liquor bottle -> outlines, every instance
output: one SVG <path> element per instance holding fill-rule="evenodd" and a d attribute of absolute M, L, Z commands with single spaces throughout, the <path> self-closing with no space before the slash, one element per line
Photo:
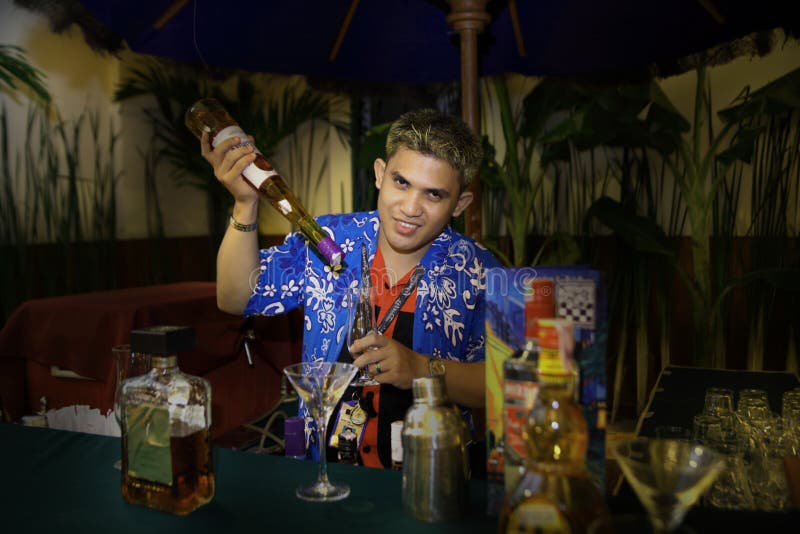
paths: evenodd
<path fill-rule="evenodd" d="M 576 375 L 571 368 L 575 362 L 569 362 L 566 371 L 554 371 L 540 368 L 538 372 L 538 393 L 524 428 L 523 437 L 527 447 L 525 470 L 516 487 L 507 494 L 500 519 L 500 532 L 578 533 L 588 532 L 590 526 L 607 526 L 609 522 L 608 512 L 602 495 L 590 477 L 585 462 L 589 439 L 587 425 L 580 407 L 575 401 Z M 557 334 L 548 331 L 547 335 L 559 337 L 572 334 L 571 328 L 552 328 Z M 561 358 L 571 361 L 571 353 Z"/>
<path fill-rule="evenodd" d="M 149 355 L 152 369 L 146 374 L 124 380 L 120 394 L 122 441 L 122 496 L 126 502 L 180 515 L 185 515 L 213 499 L 215 482 L 212 467 L 210 436 L 211 414 L 211 392 L 209 383 L 205 379 L 182 373 L 177 365 L 177 353 L 194 348 L 196 336 L 193 328 L 164 326 L 132 331 L 130 342 L 133 351 Z"/>
<path fill-rule="evenodd" d="M 285 449 L 284 453 L 287 458 L 302 460 L 306 458 L 305 427 L 304 417 L 300 416 L 291 416 L 284 419 L 284 437 Z"/>
<path fill-rule="evenodd" d="M 357 438 L 356 434 L 352 430 L 348 429 L 338 435 L 338 453 L 337 458 L 339 463 L 358 465 Z"/>
<path fill-rule="evenodd" d="M 402 433 L 404 425 L 404 420 L 399 420 L 391 423 L 390 428 L 391 466 L 391 470 L 402 471 L 403 465 L 403 454 Z"/>
<path fill-rule="evenodd" d="M 510 492 L 515 486 L 524 469 L 524 460 L 527 455 L 525 444 L 522 437 L 524 424 L 532 407 L 537 392 L 538 340 L 538 331 L 539 319 L 552 318 L 555 312 L 554 299 L 554 283 L 552 279 L 544 278 L 535 278 L 531 284 L 531 292 L 526 296 L 525 309 L 525 345 L 505 360 L 503 368 L 503 425 L 504 430 L 502 459 L 505 491 Z"/>
<path fill-rule="evenodd" d="M 331 267 L 337 267 L 342 261 L 342 252 L 340 248 L 308 213 L 304 206 L 298 200 L 283 179 L 255 146 L 256 159 L 246 167 L 242 174 L 245 180 L 263 196 L 276 210 L 297 227 L 322 255 Z M 203 131 L 208 133 L 212 146 L 216 147 L 221 142 L 232 137 L 239 137 L 241 141 L 231 149 L 251 144 L 248 137 L 238 124 L 217 100 L 210 98 L 204 98 L 194 103 L 187 111 L 185 117 L 185 124 L 197 138 L 201 138 Z"/>

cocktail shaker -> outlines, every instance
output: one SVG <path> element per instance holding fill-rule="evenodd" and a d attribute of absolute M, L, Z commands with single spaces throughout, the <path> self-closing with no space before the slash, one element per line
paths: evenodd
<path fill-rule="evenodd" d="M 448 399 L 443 376 L 416 378 L 412 383 L 414 401 L 405 416 L 402 440 L 404 453 L 402 487 L 402 498 L 404 510 L 414 518 L 428 522 L 439 522 L 455 519 L 461 516 L 466 509 L 468 498 L 469 465 L 466 450 L 469 433 L 459 409 Z"/>

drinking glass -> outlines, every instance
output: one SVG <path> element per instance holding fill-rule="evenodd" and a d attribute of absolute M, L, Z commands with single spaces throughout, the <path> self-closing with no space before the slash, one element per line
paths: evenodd
<path fill-rule="evenodd" d="M 704 413 L 709 415 L 726 416 L 732 415 L 733 411 L 733 393 L 731 389 L 716 387 L 706 388 L 704 400 Z"/>
<path fill-rule="evenodd" d="M 784 452 L 784 456 L 800 456 L 800 387 L 784 393 L 782 399 L 782 425 L 783 431 L 782 440 Z"/>
<path fill-rule="evenodd" d="M 720 441 L 723 436 L 723 422 L 721 418 L 717 416 L 704 414 L 696 414 L 693 419 L 693 438 L 696 443 L 703 445 L 708 445 L 713 442 Z"/>
<path fill-rule="evenodd" d="M 768 405 L 768 395 L 766 391 L 762 389 L 752 388 L 746 388 L 739 391 L 738 394 L 739 400 L 737 405 L 737 409 L 740 404 L 747 399 L 756 399 Z"/>
<path fill-rule="evenodd" d="M 612 453 L 617 460 L 624 475 L 646 510 L 656 534 L 671 532 L 679 527 L 688 511 L 711 485 L 724 467 L 724 457 L 708 447 L 683 441 L 637 438 L 631 441 L 619 443 L 612 449 Z"/>
<path fill-rule="evenodd" d="M 120 428 L 121 434 L 121 412 L 120 397 L 123 381 L 128 378 L 145 374 L 150 370 L 150 360 L 149 355 L 132 351 L 129 343 L 112 347 L 112 353 L 115 366 L 115 388 L 113 405 L 115 418 Z M 121 459 L 117 459 L 114 464 L 115 469 L 121 469 Z"/>
<path fill-rule="evenodd" d="M 333 410 L 359 369 L 350 363 L 321 362 L 305 362 L 287 366 L 283 371 L 307 407 L 316 424 L 320 456 L 318 479 L 310 485 L 297 487 L 296 494 L 298 498 L 309 501 L 322 502 L 338 501 L 347 497 L 351 491 L 348 485 L 340 483 L 334 484 L 329 481 L 327 473 L 326 448 L 326 432 L 327 424 Z"/>
<path fill-rule="evenodd" d="M 375 314 L 369 285 L 363 285 L 356 288 L 348 288 L 344 296 L 344 304 L 348 311 L 348 321 L 347 340 L 348 348 L 356 341 L 377 331 Z M 375 385 L 379 383 L 369 376 L 368 366 L 364 366 L 360 371 L 357 377 L 352 383 L 356 386 Z M 354 359 L 360 355 L 351 353 Z M 372 347 L 366 350 L 373 350 Z"/>

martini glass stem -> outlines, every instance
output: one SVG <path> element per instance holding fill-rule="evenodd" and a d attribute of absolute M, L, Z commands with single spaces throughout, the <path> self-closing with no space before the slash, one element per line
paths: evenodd
<path fill-rule="evenodd" d="M 322 414 L 317 422 L 317 433 L 318 437 L 320 458 L 319 467 L 318 482 L 326 487 L 328 487 L 330 483 L 328 478 L 327 469 L 326 437 L 327 418 Z"/>

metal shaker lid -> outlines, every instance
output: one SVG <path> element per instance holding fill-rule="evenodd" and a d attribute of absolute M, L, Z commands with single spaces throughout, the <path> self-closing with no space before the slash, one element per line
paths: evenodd
<path fill-rule="evenodd" d="M 445 387 L 444 376 L 430 376 L 417 378 L 412 381 L 412 392 L 415 403 L 434 404 L 439 404 L 448 400 Z"/>

